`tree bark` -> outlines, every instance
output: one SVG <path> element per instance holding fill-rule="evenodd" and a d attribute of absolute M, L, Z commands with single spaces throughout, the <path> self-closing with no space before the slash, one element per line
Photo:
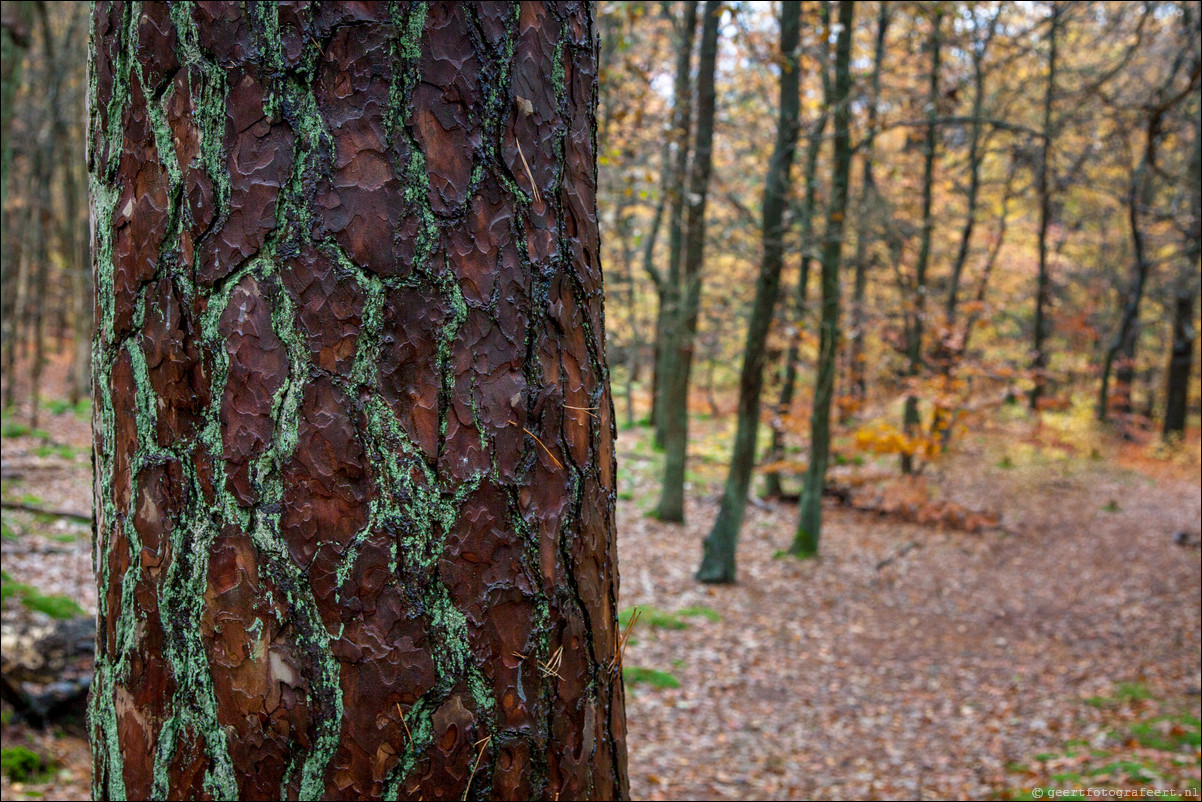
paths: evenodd
<path fill-rule="evenodd" d="M 706 204 L 711 170 L 715 104 L 715 77 L 719 23 L 722 7 L 720 0 L 707 0 L 703 13 L 704 19 L 699 55 L 697 124 L 693 160 L 688 183 L 685 246 L 680 281 L 680 302 L 675 314 L 671 316 L 663 347 L 661 371 L 662 393 L 660 413 L 663 421 L 665 457 L 661 496 L 656 513 L 661 521 L 684 522 L 684 488 L 688 432 L 688 394 L 693 348 L 700 303 L 701 273 L 704 257 Z"/>
<path fill-rule="evenodd" d="M 623 692 L 617 661 L 613 414 L 606 364 L 596 208 L 594 23 L 587 3 L 172 4 L 95 4 L 89 141 L 97 314 L 94 348 L 95 547 L 99 605 L 97 663 L 90 708 L 96 798 L 561 799 L 627 798 Z"/>
<path fill-rule="evenodd" d="M 839 271 L 848 197 L 851 151 L 849 128 L 851 113 L 849 99 L 851 83 L 850 62 L 854 8 L 854 0 L 840 0 L 838 16 L 840 27 L 836 43 L 835 74 L 833 96 L 828 96 L 827 103 L 833 110 L 833 165 L 831 187 L 821 259 L 822 291 L 822 309 L 819 356 L 817 365 L 811 426 L 810 457 L 801 494 L 798 530 L 789 551 L 799 557 L 817 556 L 821 530 L 821 500 L 830 447 L 830 410 L 834 387 L 839 331 L 840 280 Z"/>
<path fill-rule="evenodd" d="M 763 197 L 762 237 L 764 250 L 747 332 L 740 377 L 737 427 L 725 490 L 714 526 L 704 543 L 703 558 L 696 577 L 703 582 L 728 583 L 736 579 L 736 548 L 749 490 L 757 439 L 766 341 L 779 293 L 783 255 L 784 211 L 790 191 L 790 176 L 799 130 L 800 92 L 800 68 L 797 50 L 800 36 L 800 2 L 784 2 L 781 11 L 781 51 L 780 106 L 775 147 L 770 158 Z"/>

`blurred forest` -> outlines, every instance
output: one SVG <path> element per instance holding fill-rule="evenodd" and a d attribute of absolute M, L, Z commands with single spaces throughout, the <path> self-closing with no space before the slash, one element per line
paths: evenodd
<path fill-rule="evenodd" d="M 619 424 L 619 539 L 624 621 L 633 633 L 627 671 L 632 791 L 645 798 L 1023 796 L 1038 788 L 1159 788 L 1199 798 L 1200 426 L 1199 306 L 1202 229 L 1202 7 L 1193 2 L 717 2 L 600 2 L 593 9 L 601 32 L 597 146 L 609 368 Z M 97 607 L 90 569 L 89 358 L 93 310 L 85 144 L 90 12 L 85 3 L 3 3 L 3 317 L 4 797 L 87 795 L 88 757 L 76 723 L 34 728 L 86 688 L 86 665 L 55 672 L 10 666 L 10 638 L 87 618 Z"/>

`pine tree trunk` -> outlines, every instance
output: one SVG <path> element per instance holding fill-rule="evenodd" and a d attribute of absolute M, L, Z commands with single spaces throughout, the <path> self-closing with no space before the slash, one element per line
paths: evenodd
<path fill-rule="evenodd" d="M 700 581 L 726 583 L 736 580 L 736 548 L 750 486 L 759 423 L 760 403 L 767 336 L 778 297 L 783 259 L 784 210 L 790 191 L 790 176 L 799 130 L 800 92 L 798 46 L 800 35 L 800 2 L 784 2 L 781 12 L 781 52 L 780 107 L 775 147 L 770 159 L 763 197 L 762 237 L 763 255 L 747 333 L 741 370 L 737 427 L 726 486 L 717 518 L 704 544 L 703 560 L 696 576 Z"/>
<path fill-rule="evenodd" d="M 95 4 L 90 124 L 97 323 L 94 345 L 95 543 L 100 609 L 90 721 L 96 798 L 601 799 L 627 797 L 622 686 L 616 655 L 613 412 L 607 376 L 595 194 L 595 45 L 592 12 L 585 3 L 99 4 Z"/>

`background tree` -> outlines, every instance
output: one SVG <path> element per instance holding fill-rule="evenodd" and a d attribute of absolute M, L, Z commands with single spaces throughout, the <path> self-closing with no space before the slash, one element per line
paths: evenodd
<path fill-rule="evenodd" d="M 1114 412 L 1127 417 L 1132 411 L 1132 383 L 1135 376 L 1140 310 L 1153 264 L 1148 218 L 1153 216 L 1160 188 L 1160 154 L 1168 122 L 1174 109 L 1198 87 L 1202 69 L 1202 59 L 1194 42 L 1200 31 L 1193 15 L 1186 12 L 1181 21 L 1166 37 L 1176 54 L 1163 72 L 1154 69 L 1128 87 L 1145 100 L 1130 102 L 1138 112 L 1134 124 L 1124 134 L 1133 129 L 1143 135 L 1136 148 L 1140 156 L 1130 164 L 1124 200 L 1132 250 L 1132 268 L 1117 327 L 1104 356 L 1097 408 L 1099 420 L 1106 420 L 1111 409 L 1110 382 L 1112 369 L 1115 377 Z"/>
<path fill-rule="evenodd" d="M 707 0 L 703 13 L 702 35 L 699 53 L 697 119 L 693 159 L 688 184 L 684 250 L 679 304 L 666 325 L 662 350 L 660 413 L 663 421 L 665 458 L 661 497 L 655 514 L 662 521 L 680 522 L 684 521 L 684 488 L 688 443 L 688 394 L 700 301 L 706 234 L 706 206 L 712 166 L 714 119 L 716 100 L 714 81 L 717 57 L 719 25 L 722 9 L 721 0 Z"/>
<path fill-rule="evenodd" d="M 100 610 L 91 720 L 97 798 L 626 798 L 623 700 L 616 633 L 613 417 L 606 364 L 595 188 L 596 57 L 592 13 L 585 3 L 259 5 L 99 3 L 94 8 L 90 139 L 98 316 L 94 357 L 95 517 Z"/>
<path fill-rule="evenodd" d="M 864 140 L 860 146 L 863 174 L 855 223 L 857 232 L 855 256 L 853 261 L 854 277 L 848 339 L 849 390 L 857 410 L 862 408 L 867 399 L 865 342 L 867 281 L 870 255 L 869 244 L 880 235 L 883 200 L 875 179 L 875 143 L 878 127 L 881 76 L 886 52 L 887 35 L 893 12 L 891 3 L 880 3 L 876 27 L 873 64 L 868 95 L 866 101 L 868 109 Z"/>
<path fill-rule="evenodd" d="M 854 7 L 852 0 L 842 0 L 839 4 L 833 92 L 826 101 L 833 111 L 833 171 L 821 260 L 822 311 L 819 356 L 817 364 L 811 427 L 809 462 L 801 495 L 799 525 L 790 552 L 799 558 L 817 555 L 821 529 L 821 504 L 830 449 L 830 412 L 835 380 L 836 358 L 839 339 L 840 263 L 847 206 L 851 155 L 850 131 L 851 47 Z"/>
<path fill-rule="evenodd" d="M 934 220 L 933 209 L 934 169 L 939 141 L 937 116 L 939 112 L 943 11 L 942 5 L 936 3 L 931 9 L 930 32 L 927 44 L 930 60 L 925 108 L 927 117 L 924 134 L 919 246 L 913 275 L 906 285 L 907 305 L 905 333 L 906 376 L 912 385 L 921 374 L 924 364 L 923 342 L 926 318 L 927 274 L 930 263 Z M 912 386 L 907 389 L 904 405 L 903 423 L 905 434 L 912 440 L 916 438 L 921 421 L 916 388 Z M 907 448 L 900 454 L 902 473 L 910 473 L 913 468 L 913 449 Z"/>
<path fill-rule="evenodd" d="M 769 162 L 762 203 L 762 227 L 763 255 L 748 327 L 740 377 L 737 427 L 724 494 L 714 526 L 705 542 L 702 562 L 697 574 L 698 579 L 708 582 L 732 582 L 735 578 L 735 549 L 749 490 L 757 437 L 766 342 L 779 292 L 783 255 L 784 212 L 790 186 L 790 174 L 799 131 L 800 87 L 800 66 L 797 52 L 800 35 L 800 2 L 784 2 L 781 7 L 780 26 L 780 108 L 775 146 Z"/>
<path fill-rule="evenodd" d="M 1052 0 L 1049 6 L 1049 22 L 1047 38 L 1047 67 L 1043 103 L 1043 117 L 1040 132 L 1040 150 L 1037 191 L 1039 200 L 1039 217 L 1037 245 L 1039 262 L 1035 300 L 1035 313 L 1033 329 L 1032 367 L 1034 383 L 1029 399 L 1030 408 L 1037 410 L 1045 381 L 1043 373 L 1047 367 L 1047 355 L 1045 351 L 1050 284 L 1048 257 L 1048 228 L 1051 221 L 1053 188 L 1050 180 L 1051 160 L 1055 135 L 1053 116 L 1057 88 L 1057 59 L 1062 10 L 1059 2 Z"/>
<path fill-rule="evenodd" d="M 830 93 L 829 49 L 830 7 L 828 0 L 819 3 L 818 35 L 816 39 L 816 71 L 820 78 L 822 101 L 808 133 L 803 172 L 803 194 L 799 211 L 799 270 L 793 304 L 794 321 L 781 371 L 782 376 L 775 414 L 772 419 L 772 441 L 765 461 L 771 464 L 779 460 L 783 446 L 783 422 L 791 413 L 797 386 L 801 352 L 800 342 L 806 327 L 808 312 L 807 296 L 810 273 L 817 251 L 813 225 L 819 190 L 818 162 L 830 113 L 826 100 Z M 778 498 L 783 496 L 780 471 L 770 470 L 766 476 L 766 495 Z"/>
<path fill-rule="evenodd" d="M 657 444 L 662 447 L 666 440 L 666 418 L 663 414 L 664 395 L 669 374 L 669 361 L 666 349 L 676 330 L 683 288 L 681 284 L 685 231 L 684 209 L 689 160 L 692 150 L 692 92 L 691 69 L 699 4 L 696 0 L 689 0 L 681 7 L 681 15 L 677 22 L 677 54 L 673 98 L 671 131 L 665 142 L 664 158 L 661 169 L 663 176 L 661 201 L 669 205 L 668 234 L 669 250 L 665 272 L 653 268 L 654 238 L 649 241 L 644 259 L 657 291 L 657 307 L 652 384 L 653 389 L 651 415 Z"/>
<path fill-rule="evenodd" d="M 1189 213 L 1183 233 L 1182 264 L 1174 286 L 1171 351 L 1166 383 L 1166 393 L 1163 432 L 1166 437 L 1183 435 L 1187 416 L 1189 385 L 1195 343 L 1197 335 L 1193 326 L 1195 301 L 1199 293 L 1199 260 L 1202 255 L 1202 123 L 1199 119 L 1199 109 L 1186 109 L 1193 123 L 1193 145 L 1186 179 Z"/>

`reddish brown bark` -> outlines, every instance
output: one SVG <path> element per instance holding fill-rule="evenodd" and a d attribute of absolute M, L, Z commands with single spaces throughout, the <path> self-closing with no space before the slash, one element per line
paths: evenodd
<path fill-rule="evenodd" d="M 606 366 L 595 191 L 595 45 L 591 10 L 586 3 L 101 3 L 95 5 L 90 131 L 97 299 L 95 348 L 96 549 L 101 612 L 91 720 L 97 797 L 238 798 L 626 798 L 623 688 L 616 656 L 613 414 Z"/>

